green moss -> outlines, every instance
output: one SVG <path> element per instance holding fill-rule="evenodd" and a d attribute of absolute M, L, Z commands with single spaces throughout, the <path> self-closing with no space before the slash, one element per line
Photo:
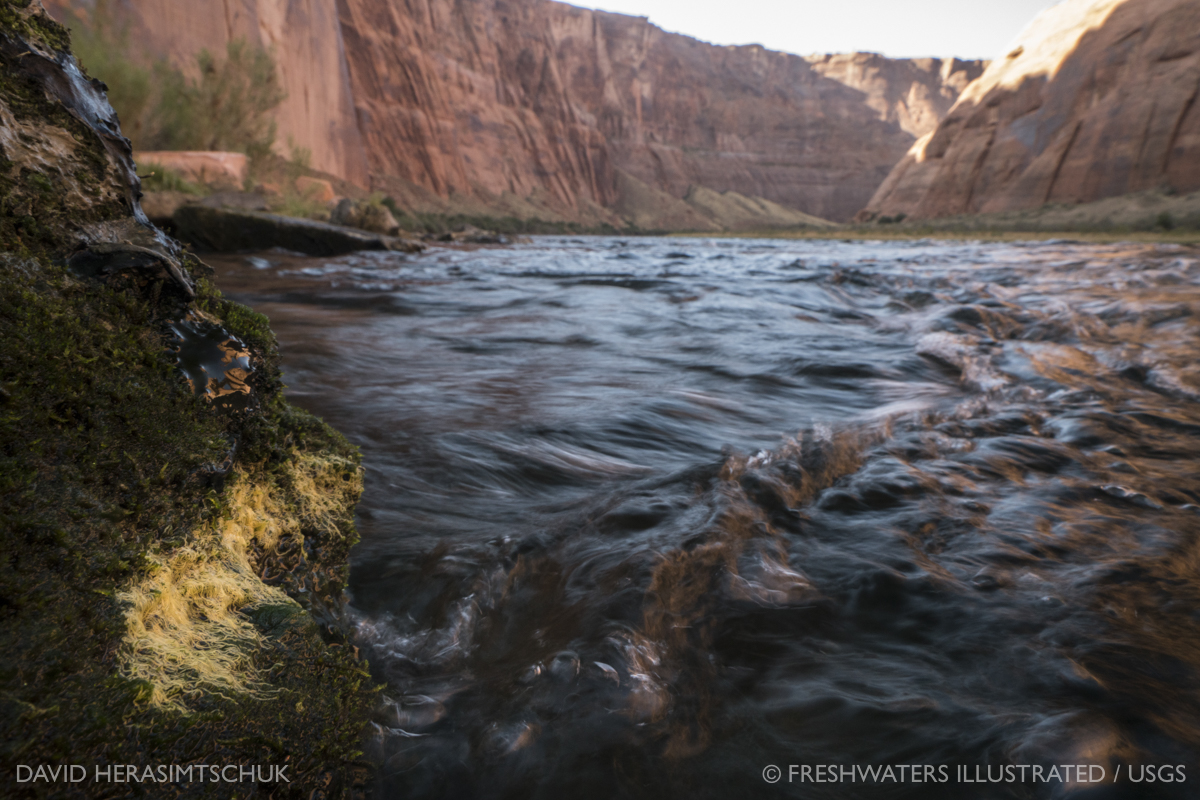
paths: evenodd
<path fill-rule="evenodd" d="M 316 418 L 288 406 L 276 393 L 265 398 L 257 413 L 233 418 L 193 395 L 174 367 L 155 308 L 146 301 L 72 278 L 62 268 L 7 258 L 0 267 L 0 378 L 6 397 L 0 408 L 0 524 L 6 535 L 0 564 L 0 619 L 7 644 L 0 658 L 0 759 L 14 763 L 185 763 L 202 754 L 210 763 L 291 763 L 291 775 L 321 781 L 327 772 L 338 789 L 362 782 L 366 774 L 356 755 L 374 691 L 363 664 L 343 649 L 326 644 L 307 615 L 284 624 L 260 609 L 255 620 L 270 639 L 254 656 L 256 670 L 270 676 L 274 694 L 269 700 L 200 695 L 188 716 L 148 707 L 145 685 L 120 677 L 116 657 L 125 631 L 123 609 L 114 597 L 122 587 L 153 570 L 150 553 L 169 554 L 187 541 L 188 533 L 222 514 L 223 494 L 213 486 L 211 466 L 225 459 L 232 436 L 241 440 L 239 464 L 262 474 L 303 450 L 357 458 L 356 450 Z M 356 538 L 347 508 L 335 533 L 309 530 L 310 573 L 321 573 L 330 595 L 339 591 L 347 554 Z M 262 316 L 223 299 L 209 285 L 205 300 L 238 336 L 273 355 L 273 336 Z M 187 784 L 155 795 L 187 791 Z"/>
<path fill-rule="evenodd" d="M 200 291 L 190 309 L 157 284 L 79 280 L 60 261 L 75 244 L 79 223 L 129 217 L 127 207 L 98 195 L 109 166 L 96 134 L 50 99 L 40 86 L 0 58 L 0 101 L 29 126 L 30 137 L 48 125 L 68 132 L 77 145 L 48 170 L 0 159 L 0 629 L 0 760 L 4 763 L 159 764 L 215 763 L 288 765 L 291 785 L 266 787 L 274 797 L 345 794 L 367 780 L 358 751 L 375 690 L 356 654 L 295 607 L 254 609 L 251 620 L 266 636 L 247 656 L 270 690 L 259 695 L 228 697 L 198 684 L 185 713 L 153 705 L 154 686 L 122 671 L 128 609 L 118 597 L 156 574 L 162 563 L 220 523 L 234 503 L 225 479 L 231 455 L 243 485 L 272 486 L 288 508 L 303 508 L 309 488 L 288 485 L 302 459 L 341 457 L 357 465 L 357 451 L 323 423 L 283 402 L 275 339 L 265 318 L 222 297 L 193 256 L 184 260 Z M 254 405 L 242 412 L 227 412 L 194 395 L 174 364 L 168 324 L 190 310 L 213 317 L 252 349 Z M 306 546 L 297 553 L 252 553 L 253 568 L 280 574 L 278 584 L 315 613 L 338 602 L 349 549 L 356 540 L 350 503 L 338 499 L 333 517 L 300 530 Z M 22 4 L 0 0 L 0 31 L 52 42 L 56 26 L 16 12 Z M 153 785 L 152 796 L 245 796 L 251 784 Z M 124 794 L 124 785 L 96 786 L 88 782 L 78 787 L 9 785 L 9 795 Z"/>
<path fill-rule="evenodd" d="M 0 0 L 0 31 L 13 31 L 28 41 L 38 44 L 48 49 L 61 52 L 68 49 L 70 45 L 70 35 L 66 28 L 44 15 L 27 13 L 31 0 Z"/>

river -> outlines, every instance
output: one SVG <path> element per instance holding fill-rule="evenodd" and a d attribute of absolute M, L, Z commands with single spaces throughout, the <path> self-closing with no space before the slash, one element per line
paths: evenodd
<path fill-rule="evenodd" d="M 210 258 L 225 293 L 268 315 L 280 341 L 289 399 L 323 417 L 362 448 L 367 475 L 349 588 L 356 639 L 390 698 L 367 740 L 368 755 L 382 763 L 377 796 L 412 798 L 1200 798 L 1200 252 L 1193 248 L 1128 244 L 733 240 L 685 238 L 540 237 L 506 248 L 433 248 L 420 256 L 370 252 L 323 260 L 276 252 Z"/>

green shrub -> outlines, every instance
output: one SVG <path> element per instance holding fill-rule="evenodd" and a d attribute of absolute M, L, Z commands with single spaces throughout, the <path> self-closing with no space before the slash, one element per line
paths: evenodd
<path fill-rule="evenodd" d="M 77 15 L 69 21 L 77 57 L 89 74 L 107 84 L 109 101 L 117 112 L 123 133 L 133 142 L 135 150 L 218 150 L 242 152 L 257 160 L 269 154 L 275 139 L 276 125 L 270 114 L 286 96 L 282 90 L 271 53 L 240 40 L 229 41 L 222 59 L 203 49 L 197 56 L 199 79 L 191 80 L 164 59 L 135 51 L 126 30 L 118 27 L 107 0 L 99 0 L 87 21 Z"/>
<path fill-rule="evenodd" d="M 142 188 L 146 191 L 172 191 L 195 195 L 205 195 L 204 188 L 186 180 L 179 173 L 152 162 L 147 162 L 140 166 Z"/>
<path fill-rule="evenodd" d="M 253 159 L 260 159 L 270 153 L 276 135 L 276 125 L 269 113 L 286 97 L 279 85 L 273 57 L 261 48 L 251 48 L 242 39 L 228 42 L 225 60 L 218 60 L 205 49 L 197 57 L 200 74 L 199 82 L 188 81 L 177 71 L 165 73 L 156 110 L 160 120 L 163 148 L 178 150 L 220 150 L 244 152 Z"/>

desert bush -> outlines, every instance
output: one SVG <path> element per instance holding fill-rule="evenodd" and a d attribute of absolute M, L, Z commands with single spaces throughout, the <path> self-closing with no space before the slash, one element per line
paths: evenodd
<path fill-rule="evenodd" d="M 222 59 L 203 49 L 197 56 L 198 79 L 191 79 L 164 59 L 140 52 L 131 43 L 127 31 L 118 26 L 106 0 L 99 0 L 88 18 L 77 16 L 68 21 L 77 57 L 89 74 L 107 84 L 109 100 L 118 114 L 124 135 L 132 140 L 135 150 L 223 150 L 247 153 L 254 161 L 270 153 L 277 130 L 271 113 L 286 96 L 281 87 L 271 53 L 240 40 L 229 41 Z"/>
<path fill-rule="evenodd" d="M 153 162 L 147 162 L 140 165 L 139 171 L 143 190 L 148 191 L 168 191 L 179 192 L 194 195 L 202 195 L 206 193 L 204 188 L 186 180 L 180 173 Z"/>
<path fill-rule="evenodd" d="M 249 47 L 242 39 L 228 42 L 225 58 L 220 61 L 204 49 L 197 57 L 200 74 L 199 81 L 188 81 L 177 71 L 166 74 L 156 110 L 159 117 L 163 149 L 186 150 L 223 150 L 243 152 L 255 160 L 269 154 L 275 138 L 276 125 L 269 113 L 286 97 L 280 88 L 273 58 L 263 49 Z"/>

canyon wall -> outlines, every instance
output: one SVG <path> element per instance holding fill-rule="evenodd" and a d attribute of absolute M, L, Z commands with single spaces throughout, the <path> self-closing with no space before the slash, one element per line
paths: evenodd
<path fill-rule="evenodd" d="M 274 52 L 281 85 L 287 96 L 276 111 L 278 148 L 286 157 L 293 146 L 311 151 L 313 167 L 364 186 L 369 182 L 369 165 L 356 119 L 345 50 L 338 21 L 337 0 L 108 0 L 101 4 L 127 36 L 130 51 L 167 59 L 195 78 L 197 53 L 204 48 L 220 58 L 231 40 L 241 39 Z M 65 21 L 73 11 L 86 21 L 96 13 L 97 0 L 45 0 L 44 5 L 55 18 Z"/>
<path fill-rule="evenodd" d="M 980 62 L 947 62 L 950 68 L 893 70 L 901 85 L 876 90 L 891 75 L 878 69 L 868 76 L 873 90 L 864 92 L 858 73 L 830 79 L 804 58 L 752 46 L 720 47 L 663 31 L 641 18 L 588 10 L 541 0 L 394 0 L 340 0 L 342 22 L 361 127 L 376 174 L 397 176 L 442 194 L 544 196 L 569 208 L 591 203 L 609 207 L 617 202 L 619 171 L 679 199 L 694 185 L 761 198 L 820 217 L 844 219 L 856 212 L 916 136 L 897 122 L 895 108 L 872 106 L 872 94 L 912 97 L 914 108 L 904 118 L 940 119 L 966 82 L 982 73 Z"/>
<path fill-rule="evenodd" d="M 917 218 L 969 213 L 1005 212 L 1039 207 L 1048 203 L 1081 203 L 1146 190 L 1189 192 L 1200 189 L 1200 8 L 1195 0 L 1068 0 L 1038 15 L 1004 58 L 992 63 L 984 75 L 968 87 L 936 130 L 918 141 L 880 187 L 860 218 L 902 214 Z"/>
<path fill-rule="evenodd" d="M 623 186 L 645 185 L 679 200 L 694 186 L 738 194 L 825 218 L 846 220 L 859 210 L 917 137 L 932 128 L 985 63 L 930 59 L 894 60 L 871 54 L 803 58 L 754 46 L 720 47 L 660 30 L 643 18 L 593 11 L 540 0 L 109 0 L 133 32 L 131 40 L 185 65 L 202 46 L 216 52 L 236 36 L 274 48 L 289 96 L 279 113 L 280 142 L 290 139 L 312 150 L 314 167 L 387 191 L 413 205 L 429 203 L 549 217 L 612 219 L 611 209 L 634 202 L 619 196 Z M 58 0 L 58 5 L 80 6 L 86 0 Z"/>
<path fill-rule="evenodd" d="M 981 76 L 988 62 L 945 58 L 891 59 L 875 53 L 809 55 L 805 59 L 817 73 L 864 93 L 864 101 L 881 119 L 898 124 L 902 130 L 918 138 L 932 132 L 947 113 L 970 82 Z"/>

